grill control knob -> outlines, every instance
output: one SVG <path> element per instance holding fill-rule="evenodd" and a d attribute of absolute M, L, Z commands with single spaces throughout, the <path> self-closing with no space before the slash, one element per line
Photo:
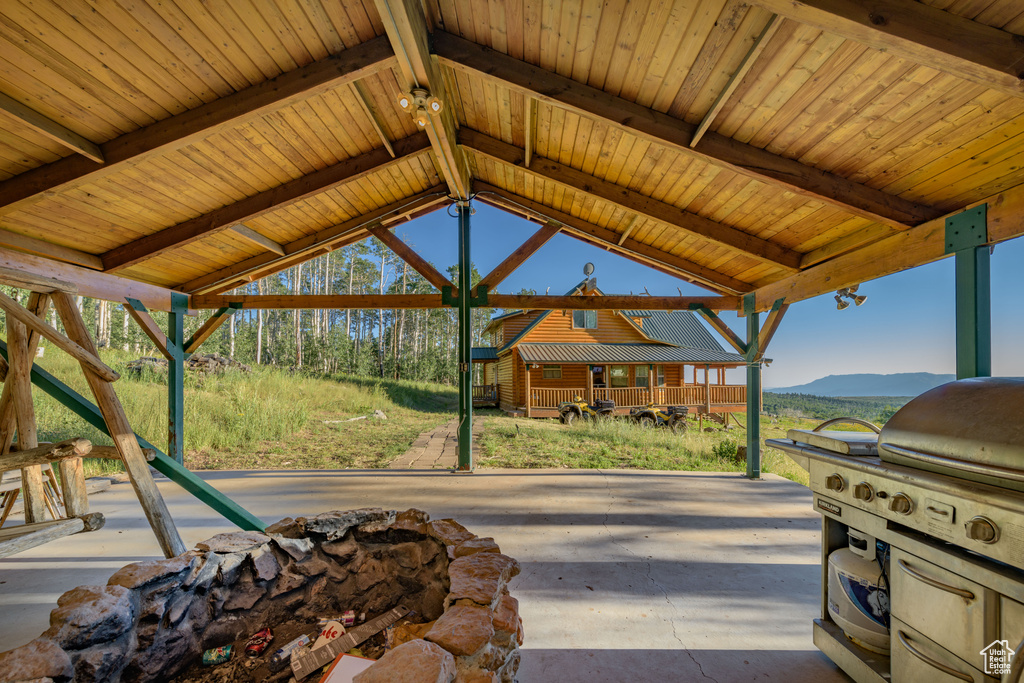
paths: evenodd
<path fill-rule="evenodd" d="M 845 481 L 840 474 L 832 474 L 827 477 L 825 481 L 825 485 L 828 490 L 839 492 L 843 491 L 846 487 Z"/>
<path fill-rule="evenodd" d="M 857 499 L 866 502 L 871 501 L 874 497 L 874 491 L 872 486 L 865 482 L 861 482 L 856 484 L 853 490 L 853 496 Z"/>
<path fill-rule="evenodd" d="M 994 543 L 998 538 L 998 530 L 995 524 L 990 520 L 981 516 L 975 516 L 965 524 L 966 534 L 969 539 L 978 541 L 984 543 Z"/>
<path fill-rule="evenodd" d="M 889 510 L 902 515 L 909 515 L 913 510 L 913 503 L 908 495 L 901 493 L 896 493 L 891 498 L 889 504 Z"/>

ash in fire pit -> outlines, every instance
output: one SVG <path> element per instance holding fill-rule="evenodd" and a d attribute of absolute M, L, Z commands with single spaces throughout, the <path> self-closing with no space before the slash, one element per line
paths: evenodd
<path fill-rule="evenodd" d="M 364 509 L 280 521 L 263 532 L 235 532 L 216 536 L 177 558 L 131 564 L 114 573 L 106 586 L 81 587 L 63 594 L 51 616 L 51 628 L 33 643 L 0 655 L 0 683 L 46 678 L 62 682 L 173 681 L 287 681 L 292 668 L 270 665 L 271 654 L 295 637 L 315 631 L 318 619 L 352 611 L 371 620 L 401 604 L 412 612 L 396 626 L 393 648 L 386 650 L 382 634 L 367 640 L 361 647 L 366 656 L 383 656 L 356 679 L 360 683 L 395 681 L 515 681 L 523 635 L 517 601 L 508 594 L 507 581 L 520 571 L 517 561 L 502 554 L 492 539 L 477 537 L 453 520 L 429 521 L 425 512 Z M 243 650 L 247 637 L 268 626 L 274 630 L 274 641 L 259 658 L 247 659 Z M 231 660 L 215 667 L 202 667 L 199 660 L 204 649 L 234 644 Z"/>

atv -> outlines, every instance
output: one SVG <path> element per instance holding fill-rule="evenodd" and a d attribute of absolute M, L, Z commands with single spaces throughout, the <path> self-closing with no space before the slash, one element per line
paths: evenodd
<path fill-rule="evenodd" d="M 631 408 L 629 415 L 629 419 L 643 427 L 667 426 L 676 434 L 681 434 L 685 432 L 688 426 L 687 417 L 689 410 L 687 406 L 670 406 L 663 408 L 655 407 L 654 404 L 649 404 L 644 408 Z"/>
<path fill-rule="evenodd" d="M 579 396 L 575 396 L 572 402 L 561 402 L 558 407 L 561 422 L 566 425 L 570 425 L 577 419 L 588 421 L 600 418 L 610 418 L 614 412 L 615 404 L 613 400 L 597 400 L 592 406 Z"/>

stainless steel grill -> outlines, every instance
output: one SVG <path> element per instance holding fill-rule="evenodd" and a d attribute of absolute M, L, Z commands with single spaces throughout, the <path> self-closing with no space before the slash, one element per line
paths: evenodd
<path fill-rule="evenodd" d="M 995 653 L 999 648 L 1024 649 L 1024 379 L 987 378 L 958 381 L 936 388 L 911 401 L 890 419 L 881 433 L 826 430 L 791 430 L 787 439 L 767 440 L 767 445 L 781 449 L 808 471 L 816 509 L 822 516 L 822 617 L 814 621 L 814 643 L 859 683 L 1012 680 Z M 856 646 L 828 615 L 826 588 L 827 557 L 846 545 L 849 528 L 874 537 L 889 546 L 888 576 L 891 611 L 889 658 Z M 1021 680 L 1015 669 L 1013 681 Z"/>

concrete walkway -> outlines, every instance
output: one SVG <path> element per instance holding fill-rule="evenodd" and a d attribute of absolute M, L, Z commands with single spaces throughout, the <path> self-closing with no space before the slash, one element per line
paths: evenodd
<path fill-rule="evenodd" d="M 407 452 L 389 464 L 389 469 L 456 469 L 458 462 L 458 418 L 432 430 L 420 434 Z M 482 431 L 483 421 L 477 418 L 473 423 L 474 456 L 475 454 L 475 443 Z"/>
<path fill-rule="evenodd" d="M 439 471 L 384 471 L 258 471 L 201 473 L 205 479 L 268 522 L 327 510 L 374 506 L 401 509 L 418 506 L 436 518 L 453 517 L 481 536 L 491 536 L 522 564 L 522 573 L 511 582 L 511 593 L 520 600 L 526 635 L 520 677 L 521 682 L 678 681 L 825 683 L 848 680 L 811 643 L 811 619 L 819 612 L 819 525 L 807 488 L 773 476 L 752 483 L 735 474 L 572 470 L 484 470 L 462 475 Z M 0 561 L 0 651 L 23 644 L 48 627 L 47 615 L 62 592 L 79 585 L 104 583 L 112 572 L 129 562 L 161 555 L 128 484 L 117 484 L 92 498 L 93 509 L 107 516 L 104 530 L 70 537 Z M 230 528 L 222 519 L 169 481 L 158 482 L 187 546 Z"/>

